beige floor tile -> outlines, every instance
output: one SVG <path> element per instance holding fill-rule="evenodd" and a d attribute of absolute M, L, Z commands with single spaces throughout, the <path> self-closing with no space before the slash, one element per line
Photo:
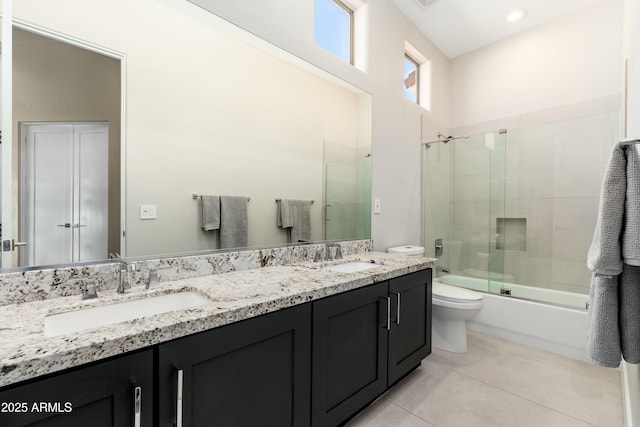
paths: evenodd
<path fill-rule="evenodd" d="M 619 427 L 623 425 L 619 372 L 478 333 L 469 332 L 469 351 L 464 354 L 450 353 L 435 349 L 419 368 L 373 405 L 351 422 L 348 426 L 378 426 L 497 427 L 503 426 L 524 427 L 559 427 L 586 426 Z"/>
<path fill-rule="evenodd" d="M 448 365 L 457 372 L 544 406 L 598 426 L 623 425 L 619 378 L 618 371 L 592 366 L 597 370 L 613 373 L 613 377 L 601 375 L 592 370 L 589 364 L 531 349 L 491 337 L 476 335 L 472 351 L 454 361 L 454 366 Z M 435 350 L 433 363 L 438 365 L 449 360 L 450 354 Z M 433 362 L 428 358 L 425 362 L 429 364 Z M 478 345 L 478 341 L 482 341 L 484 345 Z"/>
<path fill-rule="evenodd" d="M 349 427 L 433 427 L 433 425 L 413 414 L 401 408 L 385 398 L 382 398 L 373 404 L 365 411 L 352 420 L 346 425 Z"/>
<path fill-rule="evenodd" d="M 393 390 L 387 395 L 387 399 L 404 409 L 439 427 L 495 427 L 506 426 L 585 427 L 589 424 L 474 379 L 442 367 L 424 365 L 420 368 L 399 387 Z"/>

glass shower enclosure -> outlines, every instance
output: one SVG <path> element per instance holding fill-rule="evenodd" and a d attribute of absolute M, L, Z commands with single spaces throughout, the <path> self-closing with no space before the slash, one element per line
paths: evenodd
<path fill-rule="evenodd" d="M 620 138 L 620 112 L 612 112 L 533 126 L 472 135 L 468 138 L 427 145 L 423 147 L 423 237 L 427 256 L 436 257 L 436 239 L 442 239 L 442 252 L 438 257 L 441 270 L 438 274 L 440 281 L 477 290 L 584 309 L 589 294 L 590 272 L 586 265 L 586 256 L 596 223 L 601 183 L 611 148 Z"/>

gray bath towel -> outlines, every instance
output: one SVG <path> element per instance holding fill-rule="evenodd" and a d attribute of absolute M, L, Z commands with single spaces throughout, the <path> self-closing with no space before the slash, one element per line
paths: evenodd
<path fill-rule="evenodd" d="M 630 363 L 640 363 L 640 268 L 636 265 L 640 257 L 640 166 L 640 160 L 635 146 L 624 147 L 619 144 L 613 148 L 603 182 L 597 225 L 588 255 L 587 264 L 592 271 L 589 312 L 587 316 L 588 352 L 593 362 L 599 365 L 609 367 L 618 367 L 621 358 Z"/>
<path fill-rule="evenodd" d="M 233 248 L 246 247 L 248 244 L 248 220 L 247 197 L 237 196 L 220 196 L 220 244 L 221 248 Z"/>
<path fill-rule="evenodd" d="M 277 225 L 283 228 L 288 228 L 289 232 L 288 241 L 294 243 L 303 240 L 311 240 L 311 206 L 312 202 L 308 200 L 293 200 L 283 199 L 279 201 L 277 209 Z"/>
<path fill-rule="evenodd" d="M 219 196 L 205 195 L 201 195 L 201 226 L 204 231 L 210 231 L 220 229 L 220 200 Z"/>
<path fill-rule="evenodd" d="M 612 151 L 602 185 L 597 223 L 587 259 L 587 264 L 590 270 L 594 273 L 605 275 L 619 275 L 622 271 L 622 256 L 620 239 L 623 225 L 626 190 L 626 161 L 625 148 L 618 143 Z"/>
<path fill-rule="evenodd" d="M 636 145 L 626 146 L 625 154 L 627 158 L 626 179 L 627 186 L 626 190 L 625 213 L 622 243 L 622 257 L 625 264 L 636 266 L 640 266 L 640 158 Z"/>

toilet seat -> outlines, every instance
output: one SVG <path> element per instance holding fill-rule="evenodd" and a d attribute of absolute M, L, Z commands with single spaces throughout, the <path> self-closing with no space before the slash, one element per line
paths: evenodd
<path fill-rule="evenodd" d="M 454 286 L 444 284 L 434 281 L 432 291 L 432 297 L 444 301 L 455 303 L 472 303 L 481 301 L 483 298 L 482 294 L 471 290 Z"/>

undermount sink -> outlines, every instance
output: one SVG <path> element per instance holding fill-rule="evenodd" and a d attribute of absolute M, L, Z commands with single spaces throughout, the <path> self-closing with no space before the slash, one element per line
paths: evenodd
<path fill-rule="evenodd" d="M 372 262 L 356 261 L 339 264 L 331 265 L 323 267 L 324 270 L 328 270 L 347 273 L 351 273 L 364 271 L 373 269 L 381 267 L 381 265 Z"/>
<path fill-rule="evenodd" d="M 44 317 L 44 335 L 50 337 L 113 324 L 172 311 L 198 307 L 212 302 L 210 299 L 196 292 L 190 291 L 183 291 L 174 293 L 154 296 L 104 305 L 81 309 L 49 315 Z"/>

